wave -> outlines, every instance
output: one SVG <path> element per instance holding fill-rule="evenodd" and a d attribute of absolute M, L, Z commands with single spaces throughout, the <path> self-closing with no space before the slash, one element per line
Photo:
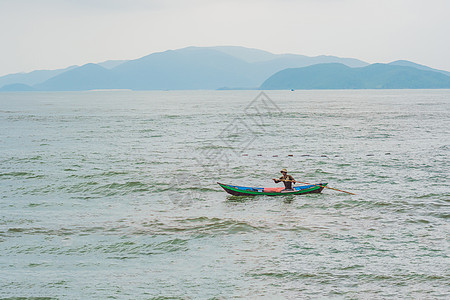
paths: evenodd
<path fill-rule="evenodd" d="M 249 232 L 265 230 L 267 228 L 260 226 L 256 226 L 244 221 L 229 219 L 199 217 L 197 218 L 192 218 L 182 219 L 177 221 L 175 220 L 169 223 L 163 223 L 159 222 L 144 224 L 143 234 L 153 233 L 162 234 L 192 234 L 198 236 L 211 235 L 234 234 L 249 233 Z"/>
<path fill-rule="evenodd" d="M 357 279 L 368 282 L 379 281 L 398 282 L 398 284 L 404 285 L 404 281 L 420 281 L 418 282 L 427 281 L 446 281 L 450 279 L 450 275 L 442 274 L 444 275 L 436 274 L 412 273 L 388 274 L 366 273 L 355 274 L 329 273 L 330 272 L 322 273 L 294 272 L 287 271 L 285 272 L 273 271 L 274 272 L 251 273 L 246 274 L 254 278 L 269 277 L 291 279 L 293 280 L 298 279 L 304 279 L 306 278 L 311 279 L 326 280 L 349 279 L 347 280 Z M 362 268 L 364 266 L 358 265 L 350 267 L 354 269 Z"/>
<path fill-rule="evenodd" d="M 265 226 L 257 226 L 241 220 L 203 217 L 197 217 L 193 218 L 187 218 L 171 219 L 164 222 L 157 219 L 141 223 L 137 223 L 128 224 L 122 221 L 106 224 L 102 226 L 76 226 L 72 228 L 59 228 L 29 227 L 11 227 L 0 232 L 0 236 L 29 235 L 62 236 L 95 234 L 110 235 L 121 235 L 126 234 L 130 236 L 170 235 L 177 234 L 184 234 L 190 236 L 202 236 L 247 233 L 257 231 L 263 231 L 267 229 Z"/>
<path fill-rule="evenodd" d="M 0 177 L 3 177 L 7 179 L 12 178 L 20 177 L 28 179 L 38 178 L 42 178 L 46 177 L 44 175 L 36 174 L 35 174 L 31 172 L 15 171 L 17 172 L 12 172 L 0 173 Z"/>

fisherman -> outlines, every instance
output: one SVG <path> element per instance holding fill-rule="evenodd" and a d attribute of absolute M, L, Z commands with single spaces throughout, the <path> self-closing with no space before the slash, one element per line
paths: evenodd
<path fill-rule="evenodd" d="M 292 185 L 292 183 L 296 183 L 295 179 L 290 175 L 287 174 L 287 170 L 286 169 L 282 169 L 280 172 L 282 173 L 282 176 L 278 179 L 273 178 L 274 182 L 276 183 L 283 182 L 285 186 L 285 190 L 283 191 L 288 191 L 293 190 Z"/>

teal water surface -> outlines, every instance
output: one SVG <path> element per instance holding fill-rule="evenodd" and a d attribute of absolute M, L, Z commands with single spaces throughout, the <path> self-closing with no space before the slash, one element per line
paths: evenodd
<path fill-rule="evenodd" d="M 42 297 L 68 299 L 175 299 L 246 298 L 297 299 L 301 298 L 354 299 L 448 299 L 450 295 L 449 229 L 450 203 L 449 175 L 450 130 L 450 90 L 368 90 L 364 91 L 272 91 L 262 94 L 258 91 L 205 91 L 0 93 L 0 297 Z M 354 192 L 355 196 L 326 189 L 321 194 L 275 197 L 236 197 L 226 194 L 215 182 L 249 186 L 276 186 L 271 179 L 279 176 L 280 168 L 286 168 L 299 182 L 328 182 L 329 186 Z"/>

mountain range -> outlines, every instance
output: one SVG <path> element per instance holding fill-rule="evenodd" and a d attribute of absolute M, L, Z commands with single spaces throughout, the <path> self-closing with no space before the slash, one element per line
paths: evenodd
<path fill-rule="evenodd" d="M 440 89 L 450 88 L 450 77 L 439 72 L 424 70 L 406 66 L 390 64 L 372 64 L 368 66 L 356 68 L 351 68 L 342 64 L 332 63 L 330 64 L 319 64 L 301 68 L 291 68 L 280 71 L 270 77 L 261 85 L 261 89 L 271 90 L 292 89 L 435 89 Z"/>
<path fill-rule="evenodd" d="M 29 73 L 12 74 L 0 77 L 0 91 L 74 91 L 108 89 L 155 90 L 229 89 L 256 89 L 315 88 L 319 89 L 334 88 L 450 88 L 446 80 L 450 78 L 449 72 L 434 69 L 407 61 L 398 61 L 387 64 L 376 64 L 370 65 L 366 62 L 352 58 L 343 58 L 332 56 L 321 56 L 311 57 L 295 54 L 275 54 L 262 50 L 231 46 L 221 46 L 219 47 L 192 47 L 155 53 L 134 60 L 108 61 L 96 64 L 92 63 L 81 66 L 74 66 L 57 70 L 40 70 Z"/>

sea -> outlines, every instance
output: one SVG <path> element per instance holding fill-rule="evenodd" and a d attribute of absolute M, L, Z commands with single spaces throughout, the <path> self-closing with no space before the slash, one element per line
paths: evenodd
<path fill-rule="evenodd" d="M 269 91 L 247 90 L 243 91 L 117 91 L 0 93 L 0 298 L 11 299 L 450 299 L 450 90 L 363 90 Z M 283 167 L 299 182 L 329 184 L 320 194 L 242 197 L 228 195 L 217 183 L 259 187 L 277 187 L 272 179 L 280 177 Z"/>

